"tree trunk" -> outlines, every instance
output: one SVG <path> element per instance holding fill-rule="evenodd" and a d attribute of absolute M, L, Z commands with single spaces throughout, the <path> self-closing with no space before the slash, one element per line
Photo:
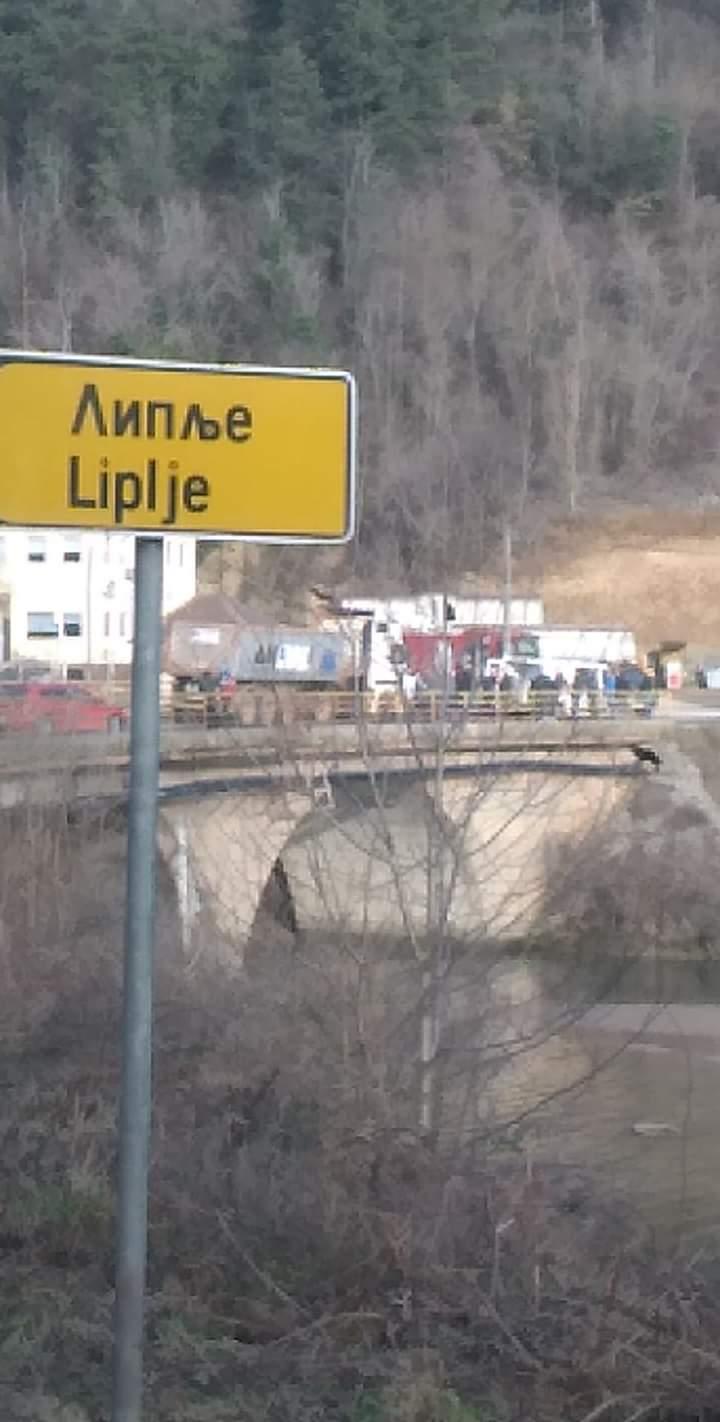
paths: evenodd
<path fill-rule="evenodd" d="M 437 1061 L 445 1004 L 447 968 L 447 888 L 444 801 L 444 740 L 447 724 L 447 712 L 450 689 L 450 666 L 448 652 L 448 597 L 444 592 L 442 602 L 443 686 L 433 791 L 427 798 L 427 926 L 426 960 L 423 966 L 420 1056 L 420 1098 L 419 1121 L 422 1133 L 430 1138 L 437 1129 L 438 1080 Z"/>

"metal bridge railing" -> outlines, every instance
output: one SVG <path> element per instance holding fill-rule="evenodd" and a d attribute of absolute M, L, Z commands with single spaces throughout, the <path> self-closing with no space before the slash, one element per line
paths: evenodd
<path fill-rule="evenodd" d="M 392 686 L 371 692 L 323 690 L 309 691 L 286 685 L 255 685 L 215 691 L 174 691 L 170 677 L 161 677 L 161 711 L 166 722 L 211 728 L 223 726 L 255 727 L 317 723 L 405 722 L 409 723 L 470 722 L 486 719 L 514 718 L 567 720 L 651 715 L 658 704 L 658 691 L 614 692 L 556 690 L 444 692 L 437 690 L 422 690 L 410 699 Z M 129 709 L 129 682 L 85 681 L 80 685 L 110 705 Z"/>
<path fill-rule="evenodd" d="M 510 691 L 441 692 L 425 690 L 408 699 L 398 691 L 362 692 L 346 691 L 308 691 L 269 687 L 240 689 L 232 692 L 178 692 L 168 699 L 164 711 L 176 724 L 258 726 L 319 722 L 406 721 L 414 723 L 465 722 L 487 718 L 565 719 L 588 719 L 652 715 L 659 696 L 654 690 L 633 692 L 580 692 L 530 691 L 523 695 Z"/>

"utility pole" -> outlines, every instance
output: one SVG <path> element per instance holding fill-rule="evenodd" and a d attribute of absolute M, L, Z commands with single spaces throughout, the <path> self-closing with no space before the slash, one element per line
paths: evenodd
<path fill-rule="evenodd" d="M 504 606 L 503 629 L 503 659 L 508 660 L 511 654 L 512 648 L 511 630 L 512 622 L 512 593 L 513 589 L 512 546 L 512 529 L 508 520 L 504 527 Z"/>

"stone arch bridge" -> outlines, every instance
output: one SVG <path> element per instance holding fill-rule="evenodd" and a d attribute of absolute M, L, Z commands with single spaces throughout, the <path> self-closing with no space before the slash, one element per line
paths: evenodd
<path fill-rule="evenodd" d="M 159 847 L 175 881 L 184 934 L 189 942 L 199 909 L 211 914 L 221 938 L 240 951 L 264 910 L 274 906 L 293 928 L 309 929 L 320 924 L 357 933 L 421 936 L 439 925 L 452 936 L 487 935 L 506 939 L 526 934 L 571 859 L 598 853 L 599 836 L 627 848 L 634 838 L 720 829 L 719 722 L 699 725 L 672 723 L 605 728 L 579 727 L 569 736 L 543 728 L 461 744 L 458 740 L 324 747 L 303 744 L 290 754 L 280 746 L 254 747 L 250 755 L 216 747 L 203 757 L 192 747 L 163 756 Z M 57 756 L 45 766 L 0 766 L 0 807 L 21 803 L 123 803 L 127 784 L 127 756 L 110 756 L 97 763 Z M 660 773 L 636 754 L 639 745 L 661 751 Z"/>
<path fill-rule="evenodd" d="M 636 842 L 646 847 L 670 836 L 680 859 L 699 833 L 720 833 L 720 808 L 689 747 L 665 745 L 659 772 L 627 746 L 580 753 L 576 750 L 487 753 L 464 762 L 450 756 L 441 769 L 436 756 L 411 767 L 369 762 L 361 768 L 334 770 L 319 762 L 266 784 L 257 779 L 187 786 L 184 792 L 171 791 L 161 806 L 160 845 L 176 883 L 184 931 L 190 937 L 200 907 L 210 911 L 222 938 L 239 951 L 267 911 L 294 929 L 409 937 L 418 942 L 439 927 L 454 938 L 518 939 L 531 930 L 560 889 L 564 874 L 604 851 L 623 857 Z"/>

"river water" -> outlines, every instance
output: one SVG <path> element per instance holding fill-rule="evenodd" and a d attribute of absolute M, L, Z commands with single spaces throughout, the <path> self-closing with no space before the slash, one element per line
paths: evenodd
<path fill-rule="evenodd" d="M 674 1021 L 675 1029 L 656 1037 L 649 1003 L 642 1021 L 639 1011 L 617 1031 L 609 1018 L 604 1030 L 596 1025 L 575 1031 L 575 1049 L 596 1075 L 551 1104 L 534 1129 L 538 1155 L 564 1164 L 591 1165 L 597 1178 L 614 1193 L 622 1195 L 659 1226 L 684 1233 L 720 1226 L 720 1007 L 713 1011 L 712 1037 L 686 1020 L 680 1025 L 672 1008 L 661 1020 L 668 1029 Z"/>
<path fill-rule="evenodd" d="M 590 1171 L 598 1186 L 623 1199 L 664 1232 L 690 1235 L 720 1228 L 720 993 L 695 964 L 671 963 L 636 971 L 621 988 L 626 1001 L 590 1006 L 591 993 L 571 1004 L 548 996 L 531 965 L 518 962 L 497 981 L 494 990 L 493 1030 L 496 1040 L 500 1023 L 507 1059 L 478 1090 L 479 1128 L 512 1126 L 522 1149 L 534 1160 Z M 663 988 L 673 987 L 673 1000 L 646 992 L 653 980 Z"/>

